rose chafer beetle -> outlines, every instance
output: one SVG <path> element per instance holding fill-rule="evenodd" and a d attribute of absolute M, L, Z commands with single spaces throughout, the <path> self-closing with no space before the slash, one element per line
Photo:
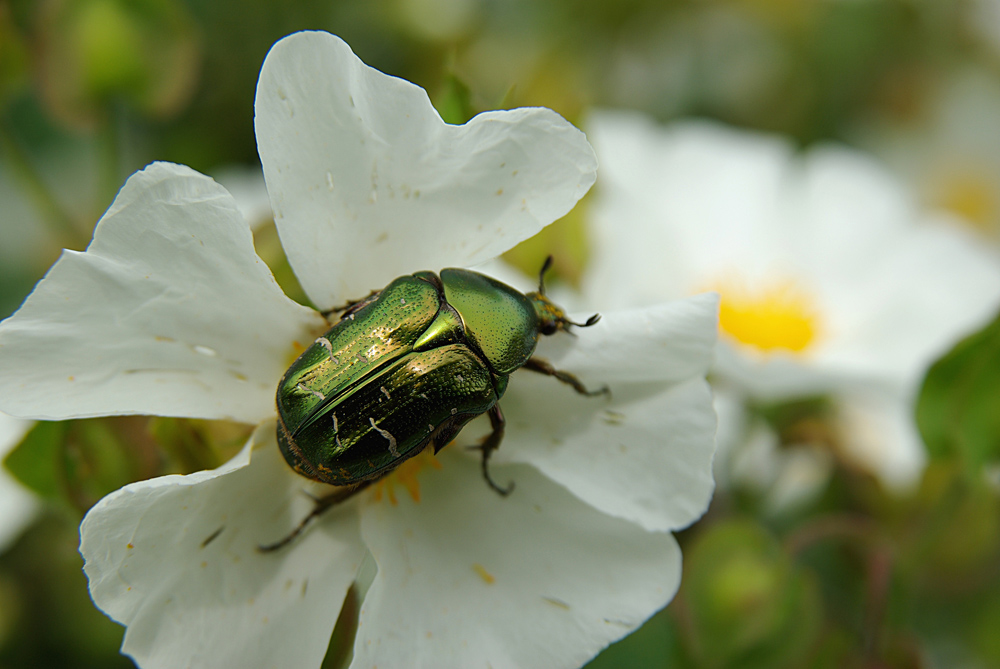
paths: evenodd
<path fill-rule="evenodd" d="M 577 378 L 533 356 L 540 335 L 551 335 L 572 325 L 583 327 L 594 325 L 600 318 L 596 313 L 584 323 L 574 323 L 544 295 L 544 274 L 552 262 L 549 256 L 539 274 L 539 291 L 524 294 L 486 275 L 466 269 L 443 269 L 439 275 L 426 270 L 396 279 L 381 290 L 343 308 L 338 322 L 318 339 L 288 368 L 277 389 L 278 442 L 284 457 L 295 471 L 310 479 L 345 488 L 317 501 L 315 509 L 290 536 L 261 550 L 273 550 L 293 539 L 310 519 L 388 473 L 432 444 L 436 454 L 473 418 L 487 412 L 493 431 L 480 443 L 482 472 L 488 484 L 501 495 L 509 494 L 514 484 L 502 489 L 489 475 L 488 460 L 503 438 L 505 421 L 499 405 L 511 373 L 521 367 L 556 377 L 587 396 L 608 392 L 606 388 L 589 392 Z"/>

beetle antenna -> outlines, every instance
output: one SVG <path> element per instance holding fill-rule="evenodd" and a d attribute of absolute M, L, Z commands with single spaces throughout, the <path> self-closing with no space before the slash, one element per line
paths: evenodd
<path fill-rule="evenodd" d="M 539 274 L 539 289 L 538 293 L 543 296 L 545 295 L 544 276 L 553 263 L 553 256 L 550 254 L 544 262 Z"/>
<path fill-rule="evenodd" d="M 585 323 L 579 323 L 571 321 L 568 319 L 564 319 L 564 323 L 578 327 L 588 327 L 593 325 L 600 321 L 601 317 L 600 313 L 596 313 L 589 317 Z"/>

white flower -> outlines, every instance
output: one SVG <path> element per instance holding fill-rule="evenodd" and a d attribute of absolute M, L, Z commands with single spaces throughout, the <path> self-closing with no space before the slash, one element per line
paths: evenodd
<path fill-rule="evenodd" d="M 636 627 L 673 597 L 680 577 L 680 551 L 669 531 L 692 523 L 709 503 L 715 420 L 704 375 L 714 346 L 716 299 L 704 296 L 647 309 L 611 313 L 576 337 L 554 336 L 538 348 L 543 356 L 592 385 L 610 384 L 614 399 L 581 397 L 553 379 L 516 373 L 502 402 L 507 421 L 506 438 L 490 464 L 495 480 L 518 484 L 506 499 L 488 488 L 467 445 L 477 443 L 473 425 L 437 457 L 416 457 L 387 479 L 330 510 L 291 545 L 264 555 L 256 547 L 285 538 L 313 506 L 306 494 L 324 492 L 285 465 L 275 444 L 274 391 L 297 345 L 307 344 L 327 326 L 317 313 L 286 299 L 253 249 L 250 231 L 231 195 L 210 179 L 180 166 L 159 163 L 130 178 L 101 222 L 86 253 L 66 252 L 18 313 L 0 325 L 0 407 L 35 419 L 135 413 L 234 419 L 260 425 L 240 455 L 217 470 L 135 483 L 104 498 L 83 519 L 81 548 L 94 602 L 127 628 L 122 649 L 143 667 L 319 666 L 348 588 L 368 553 L 378 569 L 363 601 L 353 656 L 356 666 L 510 667 L 579 665 Z M 582 133 L 545 108 L 483 113 L 464 126 L 445 126 L 420 88 L 365 67 L 340 39 L 324 33 L 299 33 L 277 43 L 264 63 L 255 100 L 258 144 L 278 230 L 300 282 L 318 308 L 328 308 L 414 270 L 481 263 L 566 213 L 591 185 L 597 163 Z"/>
<path fill-rule="evenodd" d="M 996 312 L 1000 298 L 1000 270 L 995 257 L 946 215 L 918 210 L 909 193 L 871 159 L 847 149 L 827 145 L 797 156 L 787 140 L 692 121 L 661 129 L 642 117 L 609 113 L 595 116 L 588 127 L 603 168 L 593 211 L 597 251 L 586 294 L 594 307 L 639 305 L 713 288 L 721 293 L 720 340 L 715 370 L 724 389 L 759 400 L 786 400 L 824 394 L 835 396 L 850 453 L 892 485 L 905 485 L 918 477 L 925 457 L 912 417 L 912 400 L 926 367 L 961 337 L 981 325 Z M 632 272 L 619 271 L 628 262 Z"/>
<path fill-rule="evenodd" d="M 853 133 L 855 141 L 885 161 L 898 174 L 907 180 L 922 200 L 930 206 L 952 211 L 995 242 L 1000 236 L 1000 84 L 992 70 L 966 65 L 951 72 L 923 93 L 922 106 L 902 123 L 899 118 L 877 117 L 857 126 Z M 994 3 L 995 9 L 1000 9 L 1000 3 Z"/>
<path fill-rule="evenodd" d="M 0 465 L 0 553 L 4 550 L 16 539 L 35 516 L 38 506 L 35 496 L 10 475 L 4 468 Z M 31 422 L 0 413 L 0 463 L 19 442 L 31 427 Z"/>

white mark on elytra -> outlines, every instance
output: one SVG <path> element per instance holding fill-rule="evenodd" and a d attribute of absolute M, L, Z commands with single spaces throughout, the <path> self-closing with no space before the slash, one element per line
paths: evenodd
<path fill-rule="evenodd" d="M 357 353 L 357 359 L 363 363 L 368 363 L 369 361 L 363 354 L 359 353 L 358 355 Z"/>
<path fill-rule="evenodd" d="M 458 374 L 456 374 L 455 379 L 460 383 L 464 382 L 464 378 L 462 375 Z"/>
<path fill-rule="evenodd" d="M 400 298 L 400 303 L 401 305 L 405 305 L 406 303 L 404 298 Z"/>
<path fill-rule="evenodd" d="M 313 342 L 320 345 L 327 350 L 328 354 L 335 365 L 339 363 L 338 359 L 334 355 L 333 347 L 331 342 L 324 337 L 320 337 Z"/>
<path fill-rule="evenodd" d="M 339 438 L 339 434 L 335 434 L 335 442 L 338 449 L 342 449 L 344 447 L 343 446 Z"/>
<path fill-rule="evenodd" d="M 427 393 L 419 393 L 419 395 L 418 396 L 427 401 L 428 397 L 426 394 Z"/>
<path fill-rule="evenodd" d="M 213 349 L 205 346 L 199 345 L 193 346 L 193 350 L 198 353 L 210 357 L 215 357 L 218 353 Z"/>
<path fill-rule="evenodd" d="M 386 399 L 391 400 L 390 394 L 389 393 L 384 386 L 380 387 L 380 391 L 385 395 Z"/>
<path fill-rule="evenodd" d="M 375 424 L 374 420 L 371 416 L 369 419 L 372 427 L 374 429 L 389 441 L 389 452 L 395 457 L 401 457 L 396 447 L 397 443 L 395 438 L 386 430 L 380 428 Z"/>
<path fill-rule="evenodd" d="M 339 431 L 339 426 L 337 417 L 334 411 L 332 414 L 333 427 L 334 433 L 338 433 Z"/>
<path fill-rule="evenodd" d="M 433 431 L 435 429 L 433 424 L 428 424 L 428 427 L 430 431 Z"/>
<path fill-rule="evenodd" d="M 352 313 L 351 314 L 350 313 L 348 317 L 352 322 L 355 318 L 355 314 L 353 313 Z"/>
<path fill-rule="evenodd" d="M 332 173 L 328 171 L 326 174 L 326 178 L 328 189 L 331 193 L 334 189 L 334 182 Z"/>
<path fill-rule="evenodd" d="M 315 396 L 322 401 L 326 399 L 324 394 L 318 391 L 311 389 L 307 387 L 302 383 L 298 383 L 295 387 L 299 390 L 311 394 Z"/>
<path fill-rule="evenodd" d="M 451 411 L 451 415 L 453 415 L 457 414 L 457 408 L 452 408 Z"/>

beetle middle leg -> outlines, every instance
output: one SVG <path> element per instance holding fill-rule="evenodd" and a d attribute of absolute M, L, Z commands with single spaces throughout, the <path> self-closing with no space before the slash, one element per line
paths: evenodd
<path fill-rule="evenodd" d="M 506 422 L 498 403 L 494 405 L 488 412 L 493 430 L 483 441 L 479 446 L 469 447 L 481 451 L 481 465 L 483 476 L 490 487 L 502 496 L 507 496 L 514 488 L 514 481 L 510 482 L 506 488 L 502 488 L 491 478 L 488 468 L 488 462 L 491 455 L 499 446 L 503 438 Z"/>
<path fill-rule="evenodd" d="M 330 508 L 346 500 L 370 485 L 375 480 L 368 480 L 351 487 L 341 488 L 319 498 L 313 498 L 315 505 L 311 512 L 303 519 L 293 531 L 282 539 L 271 544 L 257 546 L 258 552 L 264 553 L 276 551 L 288 544 L 300 535 L 310 523 L 314 519 Z"/>
<path fill-rule="evenodd" d="M 577 393 L 588 396 L 595 396 L 603 394 L 610 395 L 610 388 L 606 385 L 596 390 L 590 390 L 574 375 L 568 372 L 557 370 L 547 361 L 540 358 L 532 357 L 527 360 L 523 366 L 523 368 L 546 375 L 555 377 L 556 379 L 573 387 Z"/>

